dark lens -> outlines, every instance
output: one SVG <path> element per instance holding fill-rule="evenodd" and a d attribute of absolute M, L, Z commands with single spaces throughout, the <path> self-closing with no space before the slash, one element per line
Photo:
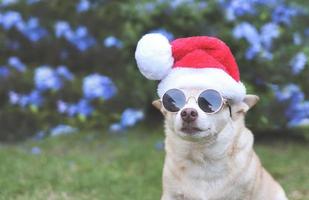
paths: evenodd
<path fill-rule="evenodd" d="M 201 93 L 198 99 L 198 104 L 199 106 L 204 112 L 209 113 L 213 113 L 218 111 L 221 107 L 223 102 L 222 103 L 222 98 L 219 92 L 215 90 L 205 90 L 205 91 Z"/>
<path fill-rule="evenodd" d="M 186 100 L 185 96 L 183 92 L 177 89 L 172 89 L 170 90 L 169 90 L 164 94 L 162 99 L 163 105 L 165 108 L 167 110 L 171 112 L 177 112 L 185 105 L 186 101 Z"/>

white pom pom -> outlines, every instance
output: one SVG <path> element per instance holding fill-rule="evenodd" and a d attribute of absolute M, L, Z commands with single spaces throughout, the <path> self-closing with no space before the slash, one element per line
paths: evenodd
<path fill-rule="evenodd" d="M 171 70 L 174 60 L 172 56 L 172 49 L 170 44 L 166 37 L 161 34 L 155 33 L 150 33 L 152 34 L 147 34 L 142 37 L 138 42 L 135 54 L 135 58 L 137 62 L 137 65 L 141 73 L 147 78 L 153 80 L 160 80 L 164 78 L 168 73 Z"/>

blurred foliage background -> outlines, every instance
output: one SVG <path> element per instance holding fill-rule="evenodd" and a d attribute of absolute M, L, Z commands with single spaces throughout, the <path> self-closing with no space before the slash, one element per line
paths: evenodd
<path fill-rule="evenodd" d="M 219 37 L 229 45 L 240 67 L 241 79 L 247 87 L 248 92 L 259 95 L 261 100 L 248 117 L 247 122 L 250 128 L 260 131 L 271 130 L 304 130 L 309 125 L 309 78 L 308 56 L 309 52 L 309 2 L 304 0 L 291 1 L 277 0 L 255 0 L 243 1 L 211 0 L 207 1 L 197 0 L 143 0 L 139 1 L 127 0 L 114 1 L 110 0 L 73 0 L 69 1 L 57 0 L 0 0 L 0 141 L 14 141 L 32 137 L 40 138 L 78 129 L 108 129 L 114 132 L 121 132 L 144 118 L 151 123 L 161 116 L 151 108 L 151 101 L 157 98 L 155 90 L 158 82 L 146 80 L 138 71 L 134 57 L 135 45 L 142 35 L 151 32 L 160 32 L 170 39 L 198 35 L 206 35 Z"/>

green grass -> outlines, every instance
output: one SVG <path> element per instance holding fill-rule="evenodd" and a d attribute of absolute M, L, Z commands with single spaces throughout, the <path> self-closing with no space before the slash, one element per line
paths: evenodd
<path fill-rule="evenodd" d="M 70 135 L 51 138 L 40 141 L 29 141 L 15 145 L 0 145 L 0 199 L 10 200 L 27 199 L 92 199 L 115 200 L 160 200 L 161 188 L 161 177 L 164 152 L 155 148 L 156 142 L 162 140 L 163 136 L 162 131 L 148 133 L 138 128 L 122 135 L 109 135 L 105 133 L 78 133 Z M 285 144 L 277 143 L 270 145 L 256 145 L 256 149 L 262 160 L 264 165 L 285 188 L 291 199 L 300 200 L 309 200 L 309 167 L 308 147 L 293 143 Z M 30 153 L 33 146 L 41 147 L 41 152 L 38 156 Z"/>

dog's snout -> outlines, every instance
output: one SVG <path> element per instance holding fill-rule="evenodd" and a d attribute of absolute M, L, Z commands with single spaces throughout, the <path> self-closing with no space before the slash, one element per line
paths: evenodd
<path fill-rule="evenodd" d="M 196 109 L 190 108 L 186 108 L 182 110 L 181 113 L 181 119 L 182 117 L 183 121 L 188 122 L 192 122 L 196 120 L 198 116 L 198 113 Z"/>

